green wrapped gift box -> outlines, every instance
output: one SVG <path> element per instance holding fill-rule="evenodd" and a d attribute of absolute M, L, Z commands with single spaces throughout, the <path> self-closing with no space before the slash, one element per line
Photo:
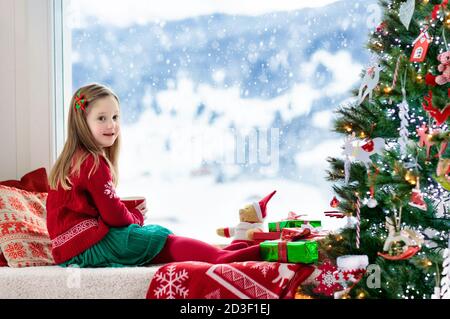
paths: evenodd
<path fill-rule="evenodd" d="M 291 242 L 287 241 L 276 240 L 274 241 L 267 241 L 260 243 L 260 251 L 262 259 L 266 261 L 291 262 L 294 263 L 312 263 L 318 260 L 318 243 L 315 241 L 295 241 Z"/>
<path fill-rule="evenodd" d="M 321 227 L 321 221 L 319 220 L 283 220 L 285 221 L 274 222 L 270 222 L 268 223 L 268 227 L 270 232 L 283 230 L 281 229 L 286 228 L 291 228 L 300 227 L 305 224 L 309 224 L 313 227 L 318 228 L 316 227 Z"/>

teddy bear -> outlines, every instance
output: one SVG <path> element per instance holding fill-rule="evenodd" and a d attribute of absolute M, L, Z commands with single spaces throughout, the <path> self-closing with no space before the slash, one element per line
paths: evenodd
<path fill-rule="evenodd" d="M 274 191 L 268 195 L 258 202 L 246 205 L 245 207 L 239 210 L 239 218 L 240 222 L 234 227 L 218 228 L 217 233 L 219 236 L 228 238 L 233 237 L 233 240 L 230 245 L 225 248 L 231 250 L 244 248 L 258 243 L 253 240 L 253 233 L 263 231 L 263 223 L 266 216 L 267 206 L 268 202 L 277 191 Z"/>
<path fill-rule="evenodd" d="M 438 85 L 442 85 L 447 83 L 450 82 L 450 51 L 449 51 L 441 53 L 437 57 L 437 59 L 441 62 L 438 66 L 438 71 L 443 73 L 441 74 L 443 75 L 438 75 L 435 79 L 435 81 Z"/>

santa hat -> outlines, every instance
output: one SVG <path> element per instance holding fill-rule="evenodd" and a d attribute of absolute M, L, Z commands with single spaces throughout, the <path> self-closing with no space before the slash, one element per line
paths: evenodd
<path fill-rule="evenodd" d="M 427 211 L 427 206 L 420 191 L 420 189 L 416 189 L 416 188 L 412 190 L 412 193 L 410 199 L 409 205 L 420 209 L 424 211 Z"/>
<path fill-rule="evenodd" d="M 266 207 L 268 202 L 276 192 L 276 190 L 270 194 L 265 197 L 257 203 L 256 202 L 252 203 L 252 204 L 255 209 L 257 216 L 260 221 L 263 221 L 266 216 Z"/>

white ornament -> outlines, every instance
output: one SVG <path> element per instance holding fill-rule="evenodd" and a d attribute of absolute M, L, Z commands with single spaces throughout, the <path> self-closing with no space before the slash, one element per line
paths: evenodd
<path fill-rule="evenodd" d="M 367 203 L 367 206 L 370 208 L 375 208 L 378 204 L 377 200 L 374 198 L 370 198 Z"/>
<path fill-rule="evenodd" d="M 350 157 L 353 156 L 354 151 L 353 142 L 355 139 L 354 133 L 353 135 L 350 135 L 345 138 L 345 143 L 343 147 L 343 153 L 341 154 L 345 155 L 344 170 L 345 180 L 345 184 L 347 185 L 349 181 L 350 175 L 351 161 Z"/>
<path fill-rule="evenodd" d="M 380 154 L 384 151 L 385 147 L 385 139 L 377 137 L 372 140 L 368 140 L 364 145 L 360 145 L 361 141 L 351 137 L 347 137 L 347 138 L 343 147 L 343 155 L 354 158 L 356 160 L 361 161 L 367 165 L 371 163 L 370 156 L 374 154 Z"/>
<path fill-rule="evenodd" d="M 411 21 L 414 12 L 415 6 L 415 0 L 408 0 L 407 2 L 403 3 L 400 7 L 399 12 L 399 16 L 400 20 L 407 30 L 409 29 L 409 25 Z"/>
<path fill-rule="evenodd" d="M 444 250 L 444 252 L 443 259 L 444 257 L 442 275 L 440 292 L 442 300 L 443 299 L 450 299 L 450 249 L 448 248 Z"/>
<path fill-rule="evenodd" d="M 400 151 L 402 156 L 406 157 L 407 153 L 406 147 L 407 147 L 409 131 L 408 132 L 409 118 L 409 106 L 406 100 L 406 92 L 404 88 L 402 88 L 403 98 L 402 102 L 398 105 L 399 109 L 399 117 L 401 122 L 400 125 L 400 132 L 399 130 L 400 136 L 398 142 L 400 146 Z"/>
<path fill-rule="evenodd" d="M 380 77 L 381 65 L 377 64 L 376 65 L 368 69 L 363 79 L 359 89 L 358 100 L 358 105 L 360 105 L 366 97 L 368 94 L 369 96 L 369 100 L 373 99 L 372 98 L 372 93 L 375 88 L 377 85 Z"/>
<path fill-rule="evenodd" d="M 344 167 L 345 180 L 345 184 L 348 185 L 349 180 L 350 176 L 350 172 L 351 162 L 349 157 L 347 156 L 345 160 Z"/>
<path fill-rule="evenodd" d="M 345 143 L 343 147 L 343 151 L 342 154 L 348 156 L 353 156 L 353 148 L 354 150 L 353 142 L 357 139 L 353 136 L 355 135 L 348 135 L 345 139 Z"/>
<path fill-rule="evenodd" d="M 404 250 L 411 246 L 420 246 L 423 244 L 424 240 L 423 236 L 419 233 L 405 226 L 401 231 L 397 231 L 394 223 L 392 219 L 386 216 L 386 227 L 388 230 L 388 236 L 384 244 L 383 251 L 389 251 L 393 243 L 398 242 L 404 242 Z"/>

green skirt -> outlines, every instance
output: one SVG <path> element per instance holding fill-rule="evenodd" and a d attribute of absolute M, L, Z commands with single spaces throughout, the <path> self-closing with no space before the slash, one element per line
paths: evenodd
<path fill-rule="evenodd" d="M 78 255 L 60 265 L 60 266 L 67 267 L 72 265 L 80 267 L 114 267 L 137 266 L 143 265 L 148 263 L 161 251 L 165 244 L 168 235 L 173 232 L 159 225 L 150 225 L 140 226 L 136 224 L 132 224 L 128 226 L 120 228 L 111 228 L 106 236 L 99 242 Z"/>

